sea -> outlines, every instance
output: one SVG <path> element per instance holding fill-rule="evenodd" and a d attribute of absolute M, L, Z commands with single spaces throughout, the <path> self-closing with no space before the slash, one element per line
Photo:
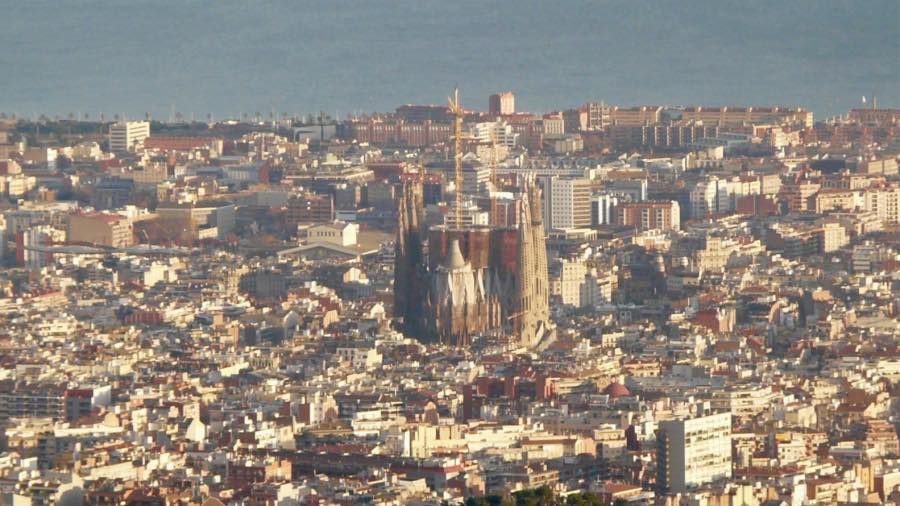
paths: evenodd
<path fill-rule="evenodd" d="M 417 0 L 401 1 L 379 0 L 0 0 L 0 112 L 27 117 L 106 117 L 202 120 L 324 112 L 333 117 L 392 110 L 403 103 L 441 104 L 457 85 L 464 107 L 486 110 L 490 93 L 514 91 L 518 110 L 541 112 L 560 110 L 595 100 L 622 106 L 653 104 L 673 107 L 685 105 L 801 106 L 813 110 L 819 119 L 842 114 L 861 104 L 900 107 L 900 0 L 773 0 L 545 0 Z"/>

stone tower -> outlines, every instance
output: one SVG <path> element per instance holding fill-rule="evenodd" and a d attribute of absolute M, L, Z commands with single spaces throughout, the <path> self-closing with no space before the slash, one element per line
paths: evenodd
<path fill-rule="evenodd" d="M 422 331 L 423 313 L 423 302 L 428 286 L 425 265 L 422 223 L 424 211 L 422 186 L 421 181 L 405 181 L 402 186 L 398 204 L 398 225 L 395 246 L 394 291 L 394 316 L 402 319 L 401 330 L 407 335 L 419 337 Z"/>
<path fill-rule="evenodd" d="M 531 182 L 527 182 L 520 213 L 519 234 L 519 247 L 516 274 L 516 302 L 513 315 L 513 330 L 518 336 L 522 345 L 526 347 L 534 347 L 549 329 L 549 285 L 545 238 L 543 226 L 540 189 Z"/>

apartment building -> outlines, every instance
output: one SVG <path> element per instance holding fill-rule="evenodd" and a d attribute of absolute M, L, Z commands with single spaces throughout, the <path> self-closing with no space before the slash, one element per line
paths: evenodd
<path fill-rule="evenodd" d="M 864 193 L 864 210 L 873 213 L 882 223 L 889 224 L 893 224 L 900 223 L 900 186 L 896 187 L 889 187 L 869 189 Z"/>
<path fill-rule="evenodd" d="M 334 205 L 332 196 L 308 193 L 303 195 L 297 195 L 290 198 L 287 204 L 287 210 L 286 223 L 291 227 L 295 227 L 300 224 L 317 223 L 331 223 L 334 219 Z M 369 194 L 370 204 L 373 196 Z"/>
<path fill-rule="evenodd" d="M 632 226 L 639 230 L 680 230 L 680 205 L 675 201 L 645 201 L 641 202 L 624 202 L 615 207 L 615 223 L 624 226 Z"/>
<path fill-rule="evenodd" d="M 118 248 L 132 246 L 134 242 L 133 226 L 131 220 L 118 215 L 110 214 L 93 213 L 91 214 L 74 214 L 69 217 L 67 233 L 68 241 L 75 243 L 84 243 L 99 246 Z"/>
<path fill-rule="evenodd" d="M 660 422 L 657 432 L 657 484 L 660 491 L 667 493 L 680 492 L 717 481 L 729 479 L 732 475 L 731 412 L 717 414 L 682 420 L 669 420 Z"/>
<path fill-rule="evenodd" d="M 223 239 L 234 230 L 236 221 L 235 206 L 233 202 L 221 200 L 222 201 L 200 201 L 194 204 L 174 204 L 168 203 L 157 208 L 157 212 L 161 218 L 178 220 L 190 223 L 196 234 L 195 239 Z"/>
<path fill-rule="evenodd" d="M 800 108 L 762 107 L 687 107 L 681 111 L 683 120 L 701 121 L 705 123 L 723 126 L 733 126 L 751 123 L 765 123 L 785 125 L 794 125 L 806 128 L 813 126 L 813 113 Z"/>
<path fill-rule="evenodd" d="M 505 115 L 510 115 L 515 113 L 515 95 L 509 91 L 491 95 L 489 98 L 489 112 L 492 116 Z"/>
<path fill-rule="evenodd" d="M 110 126 L 109 131 L 109 151 L 119 153 L 133 152 L 136 146 L 150 136 L 150 123 L 147 121 L 126 121 L 116 123 Z"/>
<path fill-rule="evenodd" d="M 592 189 L 591 180 L 584 178 L 563 179 L 557 176 L 540 179 L 543 186 L 543 209 L 545 226 L 549 229 L 563 229 L 589 227 L 592 221 L 591 200 Z"/>
<path fill-rule="evenodd" d="M 582 285 L 588 272 L 587 266 L 583 261 L 576 259 L 559 259 L 551 268 L 553 271 L 551 282 L 551 294 L 559 296 L 563 304 L 578 307 L 581 305 L 581 297 Z"/>

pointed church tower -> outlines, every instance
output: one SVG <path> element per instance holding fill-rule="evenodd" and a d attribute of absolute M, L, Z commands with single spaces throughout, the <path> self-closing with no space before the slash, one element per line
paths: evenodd
<path fill-rule="evenodd" d="M 398 205 L 398 223 L 395 250 L 394 289 L 394 316 L 403 318 L 402 331 L 409 335 L 420 335 L 424 312 L 425 293 L 427 288 L 425 281 L 427 274 L 424 269 L 423 232 L 422 228 L 424 209 L 422 183 L 418 180 L 403 182 Z"/>
<path fill-rule="evenodd" d="M 540 202 L 540 192 L 533 182 L 528 181 L 523 192 L 518 231 L 519 243 L 516 277 L 516 292 L 517 302 L 513 316 L 513 332 L 519 337 L 521 345 L 529 348 L 537 344 L 543 334 L 549 327 L 549 286 L 546 253 L 546 244 L 544 235 Z"/>

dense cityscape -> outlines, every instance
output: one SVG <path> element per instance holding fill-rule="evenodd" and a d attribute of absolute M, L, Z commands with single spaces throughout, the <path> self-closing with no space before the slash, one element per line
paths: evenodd
<path fill-rule="evenodd" d="M 597 504 L 722 506 L 900 504 L 900 111 L 869 97 L 840 117 L 819 118 L 800 106 L 622 106 L 595 100 L 540 114 L 518 110 L 514 92 L 467 98 L 464 88 L 427 105 L 400 105 L 395 111 L 338 118 L 322 113 L 295 116 L 273 112 L 226 119 L 92 117 L 82 113 L 59 117 L 0 117 L 0 505 L 434 505 Z"/>

